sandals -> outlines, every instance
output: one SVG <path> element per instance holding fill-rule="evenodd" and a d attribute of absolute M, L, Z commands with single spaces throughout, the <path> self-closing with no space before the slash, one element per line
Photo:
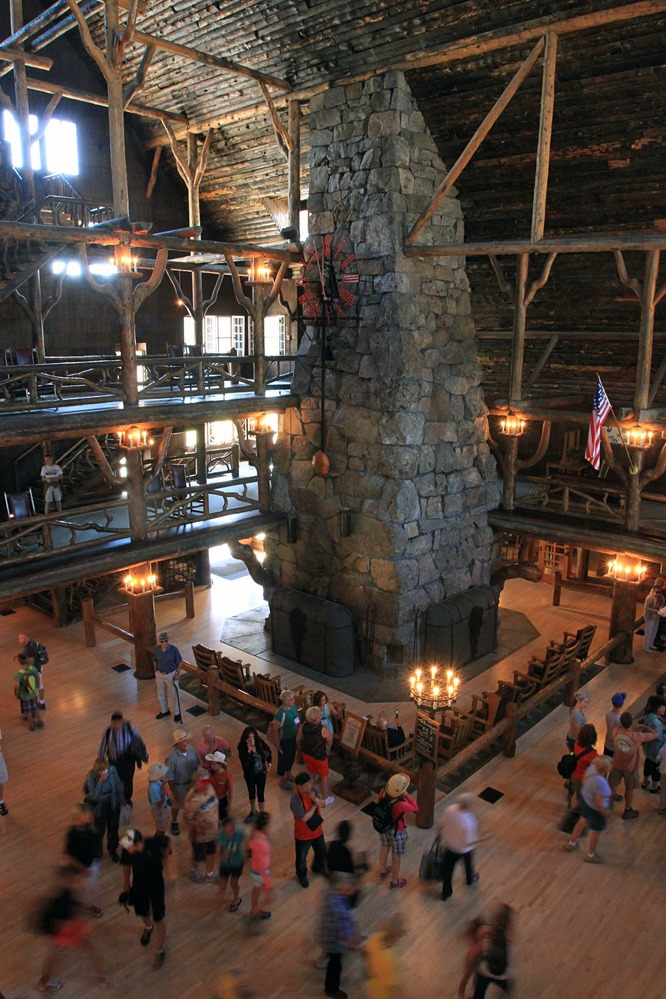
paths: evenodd
<path fill-rule="evenodd" d="M 407 883 L 406 879 L 399 879 L 398 881 L 390 883 L 390 890 L 393 890 L 403 888 Z"/>
<path fill-rule="evenodd" d="M 391 872 L 391 871 L 390 867 L 380 872 L 379 876 L 381 881 L 383 881 L 388 877 Z"/>
<path fill-rule="evenodd" d="M 236 912 L 238 909 L 241 903 L 242 899 L 240 897 L 236 902 L 232 902 L 229 906 L 228 911 L 231 912 Z"/>

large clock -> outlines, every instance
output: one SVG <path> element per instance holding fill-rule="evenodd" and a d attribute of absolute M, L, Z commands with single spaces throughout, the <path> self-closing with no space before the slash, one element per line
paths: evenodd
<path fill-rule="evenodd" d="M 302 275 L 298 282 L 302 289 L 298 297 L 305 320 L 320 321 L 325 325 L 334 323 L 345 316 L 357 299 L 356 288 L 359 281 L 359 275 L 356 269 L 356 256 L 348 236 L 342 232 L 311 236 L 304 243 L 304 265 Z"/>

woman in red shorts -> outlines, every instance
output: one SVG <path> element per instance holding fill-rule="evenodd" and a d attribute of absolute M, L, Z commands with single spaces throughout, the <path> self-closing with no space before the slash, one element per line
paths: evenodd
<path fill-rule="evenodd" d="M 329 730 L 322 722 L 322 713 L 319 707 L 311 706 L 306 713 L 306 719 L 299 731 L 298 739 L 300 746 L 306 771 L 314 783 L 318 782 L 321 795 L 325 800 L 327 805 L 331 805 L 334 801 L 334 797 L 329 794 L 329 778 L 328 752 L 332 743 L 332 736 Z"/>
<path fill-rule="evenodd" d="M 60 869 L 60 880 L 57 893 L 48 902 L 42 914 L 43 930 L 49 936 L 50 946 L 43 962 L 41 976 L 37 986 L 38 991 L 47 993 L 59 991 L 62 987 L 62 982 L 52 977 L 64 951 L 82 948 L 97 974 L 97 985 L 108 985 L 101 957 L 88 938 L 93 925 L 89 919 L 84 918 L 84 908 L 80 901 L 83 873 L 73 866 L 65 866 Z"/>

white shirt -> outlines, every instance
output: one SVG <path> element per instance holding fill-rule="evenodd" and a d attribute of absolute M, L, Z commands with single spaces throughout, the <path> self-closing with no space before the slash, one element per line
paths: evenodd
<path fill-rule="evenodd" d="M 40 475 L 41 479 L 46 479 L 50 482 L 54 483 L 59 479 L 63 477 L 63 472 L 59 465 L 55 464 L 49 465 L 44 465 L 41 470 Z"/>
<path fill-rule="evenodd" d="M 440 841 L 445 848 L 457 854 L 463 854 L 469 852 L 474 848 L 474 844 L 478 837 L 478 822 L 472 811 L 462 809 L 457 803 L 446 808 L 438 826 L 437 830 Z"/>

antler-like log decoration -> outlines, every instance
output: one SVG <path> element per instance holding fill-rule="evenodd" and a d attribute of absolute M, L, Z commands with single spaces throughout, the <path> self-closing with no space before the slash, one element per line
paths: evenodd
<path fill-rule="evenodd" d="M 147 78 L 147 74 L 156 50 L 155 45 L 148 45 L 145 49 L 141 62 L 133 79 L 123 90 L 123 107 L 126 109 L 136 95 L 144 88 Z"/>
<path fill-rule="evenodd" d="M 137 285 L 133 292 L 133 297 L 135 313 L 139 310 L 145 301 L 156 289 L 163 279 L 168 258 L 168 250 L 165 248 L 160 248 L 157 253 L 154 267 L 149 279 Z"/>
<path fill-rule="evenodd" d="M 525 306 L 531 304 L 535 295 L 547 282 L 558 253 L 554 252 L 549 254 L 544 264 L 540 276 L 533 281 L 529 286 L 525 295 Z"/>
<path fill-rule="evenodd" d="M 163 469 L 166 459 L 173 431 L 173 426 L 164 428 L 158 444 L 156 460 L 152 470 L 145 473 L 143 479 L 145 487 L 149 486 L 157 477 Z"/>
<path fill-rule="evenodd" d="M 289 159 L 289 155 L 293 150 L 293 144 L 292 139 L 287 129 L 285 129 L 281 122 L 275 105 L 266 85 L 262 81 L 258 81 L 270 115 L 277 143 L 280 149 L 287 160 Z"/>
<path fill-rule="evenodd" d="M 641 490 L 649 483 L 662 477 L 666 472 L 666 442 L 662 447 L 656 464 L 653 469 L 650 469 L 643 472 L 639 480 L 639 486 Z"/>
<path fill-rule="evenodd" d="M 622 251 L 615 249 L 613 253 L 615 260 L 619 278 L 622 284 L 632 291 L 640 302 L 642 298 L 643 283 L 639 279 L 630 277 L 627 270 Z"/>
<path fill-rule="evenodd" d="M 86 438 L 96 460 L 103 477 L 110 485 L 115 487 L 124 485 L 124 480 L 114 473 L 102 448 L 95 436 L 91 435 Z"/>
<path fill-rule="evenodd" d="M 232 417 L 231 421 L 235 427 L 237 432 L 240 451 L 244 459 L 248 461 L 249 464 L 256 468 L 257 464 L 257 458 L 256 451 L 250 447 L 241 424 L 239 420 Z"/>
<path fill-rule="evenodd" d="M 90 271 L 87 247 L 85 244 L 80 244 L 79 250 L 82 262 L 83 270 L 87 281 L 94 290 L 108 299 L 111 303 L 116 311 L 120 312 L 122 308 L 121 300 L 116 291 L 110 284 L 104 284 L 96 280 Z"/>
<path fill-rule="evenodd" d="M 109 65 L 105 56 L 101 50 L 94 41 L 86 19 L 78 5 L 77 0 L 66 0 L 69 7 L 78 25 L 80 32 L 83 44 L 87 52 L 97 65 L 108 85 L 112 80 L 113 72 Z"/>
<path fill-rule="evenodd" d="M 509 299 L 514 300 L 514 290 L 513 288 L 507 279 L 502 267 L 494 254 L 489 254 L 488 257 L 495 275 L 501 292 L 506 295 Z"/>
<path fill-rule="evenodd" d="M 515 463 L 516 472 L 533 466 L 539 462 L 545 455 L 549 445 L 551 429 L 552 425 L 551 421 L 543 421 L 541 429 L 540 440 L 536 450 L 531 458 L 523 459 L 516 458 Z"/>
<path fill-rule="evenodd" d="M 249 545 L 242 544 L 238 541 L 229 541 L 228 544 L 229 551 L 232 557 L 241 561 L 245 564 L 251 577 L 255 583 L 263 587 L 265 596 L 278 585 L 272 573 L 263 566 L 259 561 L 253 548 Z"/>
<path fill-rule="evenodd" d="M 185 293 L 178 279 L 171 269 L 167 269 L 166 273 L 175 291 L 178 298 L 185 306 L 191 318 L 193 315 L 193 306 L 191 300 Z"/>

